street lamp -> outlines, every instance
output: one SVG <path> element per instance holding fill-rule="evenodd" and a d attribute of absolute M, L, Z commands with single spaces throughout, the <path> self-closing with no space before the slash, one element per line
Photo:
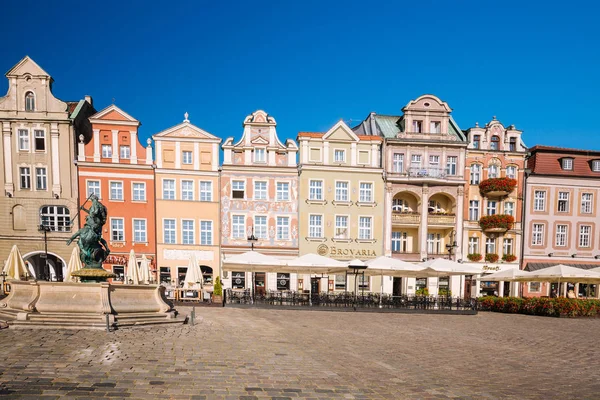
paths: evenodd
<path fill-rule="evenodd" d="M 456 232 L 454 229 L 450 234 L 450 243 L 446 244 L 446 248 L 448 252 L 448 259 L 451 260 L 452 260 L 452 255 L 453 249 L 458 248 L 457 243 L 455 239 Z"/>
<path fill-rule="evenodd" d="M 40 277 L 42 280 L 46 280 L 49 281 L 49 273 L 48 258 L 47 237 L 47 233 L 51 231 L 50 227 L 43 224 L 40 224 L 38 228 L 39 231 L 44 233 L 44 240 L 45 250 L 43 255 L 40 255 L 40 257 L 45 259 L 45 267 Z"/>
<path fill-rule="evenodd" d="M 358 264 L 356 265 L 348 265 L 348 269 L 352 270 L 352 274 L 354 275 L 354 302 L 356 306 L 357 293 L 358 289 L 358 275 L 362 275 L 364 282 L 364 270 L 367 269 L 367 266 L 363 264 L 363 265 Z M 363 297 L 364 295 L 364 287 L 363 289 Z"/>
<path fill-rule="evenodd" d="M 251 235 L 247 237 L 247 239 L 251 246 L 251 251 L 255 250 L 254 249 L 254 245 L 258 240 L 258 239 L 254 234 L 254 227 L 252 227 L 252 231 Z M 255 303 L 254 302 L 255 288 L 255 273 L 256 272 L 252 271 L 252 278 L 251 295 L 252 293 L 251 300 L 251 304 Z"/>

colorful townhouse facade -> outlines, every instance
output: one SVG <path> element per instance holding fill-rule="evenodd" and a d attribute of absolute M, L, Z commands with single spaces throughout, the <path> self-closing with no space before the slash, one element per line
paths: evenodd
<path fill-rule="evenodd" d="M 483 127 L 476 126 L 466 131 L 468 142 L 465 167 L 465 198 L 462 210 L 464 221 L 462 262 L 480 268 L 483 275 L 475 280 L 468 280 L 467 286 L 471 283 L 473 296 L 498 293 L 504 296 L 513 295 L 518 292 L 518 284 L 510 284 L 503 282 L 485 282 L 485 274 L 497 272 L 504 269 L 519 268 L 521 260 L 520 250 L 522 243 L 523 190 L 525 181 L 525 159 L 527 155 L 527 149 L 521 138 L 522 133 L 512 125 L 505 127 L 495 117 Z"/>
<path fill-rule="evenodd" d="M 138 141 L 138 131 L 140 122 L 115 105 L 111 105 L 88 118 L 92 129 L 91 137 L 79 136 L 77 166 L 79 194 L 79 205 L 87 208 L 90 203 L 88 199 L 94 193 L 108 209 L 108 220 L 103 231 L 103 237 L 109 245 L 110 254 L 104 264 L 104 268 L 116 274 L 115 282 L 124 280 L 130 250 L 134 250 L 138 263 L 144 254 L 151 263 L 152 279 L 156 281 L 155 193 L 153 156 L 149 138 L 147 148 Z M 84 218 L 79 218 L 80 228 L 86 222 Z M 82 217 L 86 214 L 82 210 Z"/>
<path fill-rule="evenodd" d="M 449 256 L 453 259 L 462 259 L 463 218 L 464 191 L 466 182 L 464 165 L 466 157 L 467 141 L 465 135 L 451 116 L 452 108 L 434 95 L 424 95 L 411 101 L 402 109 L 403 115 L 395 116 L 372 113 L 360 124 L 353 129 L 358 135 L 374 135 L 384 138 L 383 165 L 385 173 L 385 222 L 382 236 L 385 255 L 411 262 L 421 262 L 433 258 Z M 418 290 L 426 289 L 431 293 L 441 290 L 450 290 L 457 294 L 461 285 L 458 277 L 428 278 L 393 278 L 392 291 L 394 295 L 413 294 Z"/>
<path fill-rule="evenodd" d="M 65 242 L 77 228 L 78 222 L 70 223 L 77 217 L 78 195 L 76 170 L 73 160 L 76 154 L 75 135 L 88 134 L 87 117 L 95 112 L 91 97 L 73 102 L 65 102 L 55 97 L 52 92 L 53 78 L 29 57 L 25 57 L 7 72 L 8 92 L 4 97 L 0 97 L 0 123 L 2 130 L 2 140 L 0 144 L 0 163 L 4 172 L 0 175 L 0 184 L 4 191 L 0 199 L 0 258 L 5 261 L 13 245 L 18 244 L 28 269 L 28 275 L 36 279 L 49 280 L 63 280 L 72 247 Z"/>
<path fill-rule="evenodd" d="M 219 156 L 221 139 L 190 123 L 187 112 L 182 123 L 153 135 L 156 153 L 156 166 L 155 173 L 156 187 L 157 265 L 161 282 L 172 283 L 180 286 L 186 274 L 191 254 L 194 255 L 202 270 L 205 287 L 212 286 L 214 279 L 220 275 L 220 225 Z"/>
<path fill-rule="evenodd" d="M 529 149 L 530 155 L 527 161 L 528 175 L 525 190 L 525 207 L 523 257 L 523 270 L 532 271 L 558 264 L 569 265 L 587 269 L 600 267 L 600 212 L 598 196 L 600 195 L 600 151 L 569 149 L 538 145 Z M 553 293 L 565 296 L 568 290 L 573 290 L 576 294 L 585 295 L 589 292 L 587 285 L 574 285 L 570 283 L 553 284 L 530 282 L 522 286 L 522 295 L 530 297 L 537 296 L 549 296 Z M 596 285 L 589 286 L 591 296 L 598 296 L 598 291 Z"/>
<path fill-rule="evenodd" d="M 294 140 L 289 139 L 284 143 L 278 138 L 275 118 L 260 109 L 244 118 L 242 138 L 236 143 L 233 138 L 226 139 L 223 144 L 223 161 L 220 177 L 220 190 L 221 256 L 226 257 L 254 249 L 264 254 L 284 259 L 290 259 L 298 256 L 298 177 L 297 158 L 298 146 Z M 254 292 L 259 293 L 269 290 L 277 290 L 296 289 L 293 285 L 294 280 L 289 275 L 278 277 L 276 273 L 257 272 L 253 273 L 232 272 L 223 274 L 224 287 L 243 288 L 254 287 Z"/>
<path fill-rule="evenodd" d="M 383 255 L 384 246 L 381 234 L 384 228 L 384 185 L 381 155 L 382 138 L 374 135 L 358 135 L 341 120 L 325 133 L 309 132 L 300 132 L 297 139 L 300 147 L 299 162 L 299 245 L 300 255 L 312 253 L 343 261 L 349 261 L 356 259 L 367 261 Z M 311 276 L 305 275 L 298 277 L 298 288 L 307 289 L 310 283 L 312 293 L 351 290 L 356 289 L 380 292 L 382 283 L 381 277 L 358 277 L 359 282 L 354 282 L 355 276 L 340 274 L 327 276 L 315 275 Z"/>

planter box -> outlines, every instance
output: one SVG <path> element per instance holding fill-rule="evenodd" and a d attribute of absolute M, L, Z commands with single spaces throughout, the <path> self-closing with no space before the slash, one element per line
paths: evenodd
<path fill-rule="evenodd" d="M 508 195 L 509 193 L 508 191 L 504 191 L 499 190 L 495 191 L 491 191 L 483 194 L 487 197 L 502 197 Z"/>
<path fill-rule="evenodd" d="M 489 233 L 503 233 L 507 231 L 508 229 L 509 228 L 497 227 L 491 227 L 483 229 L 484 232 Z"/>

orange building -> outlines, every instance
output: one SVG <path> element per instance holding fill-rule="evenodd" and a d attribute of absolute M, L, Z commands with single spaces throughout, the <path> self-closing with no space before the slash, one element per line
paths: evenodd
<path fill-rule="evenodd" d="M 139 260 L 144 254 L 151 262 L 151 270 L 156 271 L 155 226 L 155 186 L 151 142 L 149 138 L 146 149 L 138 140 L 138 129 L 141 123 L 113 104 L 89 118 L 93 132 L 91 137 L 79 136 L 79 149 L 77 162 L 79 190 L 79 205 L 88 206 L 87 200 L 91 194 L 95 194 L 108 209 L 108 221 L 104 227 L 103 238 L 107 241 L 111 253 L 104 264 L 104 268 L 116 274 L 116 281 L 123 280 L 129 254 L 132 248 Z M 80 218 L 80 225 L 85 224 L 85 218 Z"/>

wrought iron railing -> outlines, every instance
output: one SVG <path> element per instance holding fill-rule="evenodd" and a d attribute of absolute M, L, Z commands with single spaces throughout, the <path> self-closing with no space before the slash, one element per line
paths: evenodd
<path fill-rule="evenodd" d="M 423 167 L 409 167 L 408 170 L 408 177 L 418 177 L 439 178 L 445 178 L 447 175 L 447 171 L 445 168 Z"/>

